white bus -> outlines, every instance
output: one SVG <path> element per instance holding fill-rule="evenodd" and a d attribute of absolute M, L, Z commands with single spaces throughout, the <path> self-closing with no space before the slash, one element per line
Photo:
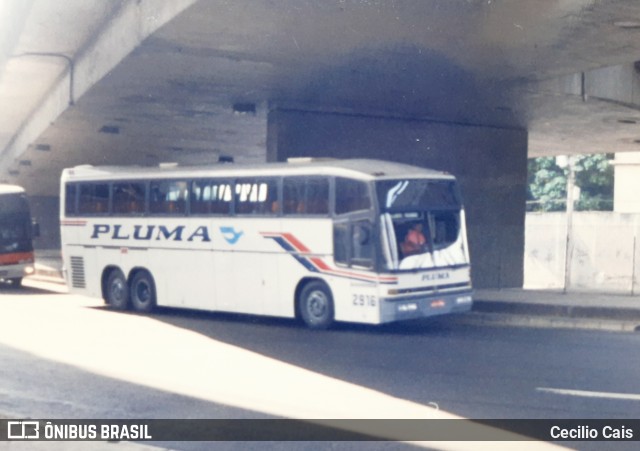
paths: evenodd
<path fill-rule="evenodd" d="M 36 234 L 36 228 L 32 222 L 28 201 L 24 189 L 16 185 L 0 184 L 0 281 L 9 283 L 15 286 L 19 286 L 24 276 L 32 275 L 34 271 L 34 256 L 33 239 Z"/>
<path fill-rule="evenodd" d="M 298 318 L 312 328 L 328 328 L 335 320 L 374 324 L 471 310 L 472 291 L 464 212 L 455 177 L 445 173 L 411 166 L 375 160 L 295 161 L 248 166 L 223 164 L 210 167 L 104 167 L 82 166 L 63 170 L 61 181 L 61 237 L 68 284 L 72 292 L 103 298 L 112 308 L 149 312 L 156 306 L 164 306 Z M 405 241 L 416 224 L 420 224 L 424 238 L 418 249 L 407 250 Z"/>

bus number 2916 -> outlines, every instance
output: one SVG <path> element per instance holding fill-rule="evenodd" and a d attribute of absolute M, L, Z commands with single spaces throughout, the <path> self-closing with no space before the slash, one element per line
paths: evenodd
<path fill-rule="evenodd" d="M 354 306 L 375 307 L 377 304 L 376 296 L 372 295 L 358 294 L 353 294 L 352 302 Z"/>

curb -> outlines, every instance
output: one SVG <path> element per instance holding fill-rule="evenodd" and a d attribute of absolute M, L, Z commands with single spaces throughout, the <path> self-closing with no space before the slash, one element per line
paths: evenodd
<path fill-rule="evenodd" d="M 461 324 L 492 326 L 498 327 L 502 326 L 540 328 L 550 328 L 584 330 L 593 330 L 630 333 L 631 332 L 640 332 L 640 321 L 626 321 L 596 318 L 589 318 L 536 315 L 531 314 L 495 313 L 472 312 L 467 314 L 456 317 L 455 321 Z"/>
<path fill-rule="evenodd" d="M 474 300 L 473 310 L 480 313 L 544 316 L 575 319 L 611 320 L 636 322 L 640 323 L 640 309 L 634 308 L 616 307 L 582 306 L 554 304 L 540 304 L 524 302 L 492 301 L 482 300 Z"/>

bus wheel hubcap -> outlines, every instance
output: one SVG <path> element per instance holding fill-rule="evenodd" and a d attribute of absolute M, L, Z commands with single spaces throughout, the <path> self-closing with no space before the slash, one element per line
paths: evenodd
<path fill-rule="evenodd" d="M 112 283 L 111 290 L 112 295 L 113 299 L 118 300 L 122 300 L 124 297 L 125 290 L 123 282 L 121 280 L 117 280 Z"/>
<path fill-rule="evenodd" d="M 309 311 L 313 317 L 320 317 L 324 315 L 326 311 L 327 307 L 327 300 L 325 295 L 322 292 L 316 291 L 309 296 Z"/>
<path fill-rule="evenodd" d="M 148 286 L 144 283 L 140 283 L 137 285 L 137 289 L 136 291 L 138 300 L 144 303 L 148 302 L 149 298 L 149 293 L 150 291 Z"/>

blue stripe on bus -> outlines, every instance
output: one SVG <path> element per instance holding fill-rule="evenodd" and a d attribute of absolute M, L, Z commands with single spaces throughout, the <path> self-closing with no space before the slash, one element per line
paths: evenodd
<path fill-rule="evenodd" d="M 288 252 L 300 263 L 308 270 L 312 272 L 319 272 L 318 268 L 311 262 L 307 258 L 297 254 L 297 250 L 289 243 L 282 237 L 273 236 L 275 237 L 267 237 L 272 239 L 278 243 L 282 248 Z"/>

